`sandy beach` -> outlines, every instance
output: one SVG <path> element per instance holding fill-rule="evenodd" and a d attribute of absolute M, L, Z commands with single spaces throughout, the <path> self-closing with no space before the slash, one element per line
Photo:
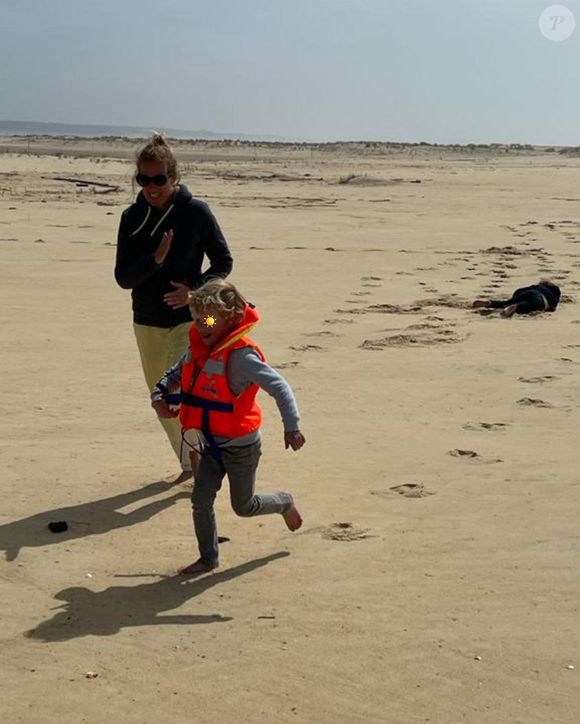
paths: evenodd
<path fill-rule="evenodd" d="M 0 283 L 3 407 L 0 423 L 4 497 L 0 519 L 2 723 L 201 722 L 208 723 L 577 724 L 580 712 L 578 431 L 580 423 L 580 157 L 547 150 L 343 144 L 313 146 L 197 142 L 175 144 L 186 186 L 214 210 L 234 255 L 232 280 L 257 307 L 263 320 L 252 335 L 295 390 L 307 443 L 298 453 L 284 449 L 282 424 L 274 401 L 261 393 L 265 420 L 258 488 L 291 490 L 304 516 L 304 528 L 292 535 L 278 516 L 237 519 L 223 489 L 217 503 L 219 534 L 225 536 L 219 571 L 193 580 L 175 574 L 196 557 L 189 502 L 191 484 L 170 485 L 177 465 L 150 406 L 133 337 L 130 296 L 112 279 L 117 229 L 121 211 L 132 202 L 132 158 L 139 141 L 0 138 Z M 469 309 L 473 298 L 503 295 L 544 276 L 560 284 L 565 298 L 556 313 L 506 320 Z M 46 526 L 54 520 L 67 520 L 69 531 L 54 535 Z M 56 177 L 100 182 L 80 185 Z"/>

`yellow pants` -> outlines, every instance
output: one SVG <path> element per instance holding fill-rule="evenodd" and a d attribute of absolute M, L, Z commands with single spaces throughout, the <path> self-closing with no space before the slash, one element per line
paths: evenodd
<path fill-rule="evenodd" d="M 134 330 L 146 383 L 150 392 L 166 370 L 179 360 L 188 348 L 189 342 L 188 334 L 191 323 L 184 323 L 175 327 L 169 328 L 163 328 L 134 324 Z M 182 444 L 181 427 L 178 418 L 168 419 L 159 418 L 183 470 L 188 472 L 192 467 L 188 446 Z"/>

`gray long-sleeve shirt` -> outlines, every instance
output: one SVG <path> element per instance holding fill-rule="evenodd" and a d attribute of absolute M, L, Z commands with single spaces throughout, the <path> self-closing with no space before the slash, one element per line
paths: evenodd
<path fill-rule="evenodd" d="M 281 415 L 285 432 L 298 431 L 300 417 L 295 397 L 289 383 L 273 368 L 261 360 L 258 354 L 250 347 L 244 347 L 233 351 L 228 358 L 227 381 L 232 391 L 236 396 L 240 394 L 252 383 L 256 384 L 274 398 Z M 181 384 L 181 368 L 183 363 L 188 360 L 189 350 L 176 364 L 166 371 L 151 393 L 151 402 L 162 400 L 166 394 L 179 391 Z M 215 437 L 216 441 L 220 446 L 225 447 L 232 445 L 248 445 L 260 438 L 260 429 L 238 438 Z"/>

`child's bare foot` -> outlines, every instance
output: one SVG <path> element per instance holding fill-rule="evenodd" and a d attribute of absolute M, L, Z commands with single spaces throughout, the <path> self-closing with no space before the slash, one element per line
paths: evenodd
<path fill-rule="evenodd" d="M 301 526 L 303 521 L 301 516 L 299 512 L 294 503 L 292 496 L 290 496 L 291 500 L 291 504 L 289 508 L 282 514 L 285 522 L 289 530 L 293 531 L 298 530 Z"/>
<path fill-rule="evenodd" d="M 182 569 L 178 572 L 185 575 L 197 574 L 202 573 L 209 572 L 219 567 L 219 563 L 217 561 L 213 563 L 209 563 L 199 558 L 198 560 Z"/>
<path fill-rule="evenodd" d="M 515 312 L 517 308 L 515 304 L 513 304 L 508 306 L 501 311 L 501 316 L 505 318 L 511 318 Z"/>
<path fill-rule="evenodd" d="M 472 305 L 472 308 L 475 309 L 487 307 L 489 301 L 485 300 L 475 300 Z"/>

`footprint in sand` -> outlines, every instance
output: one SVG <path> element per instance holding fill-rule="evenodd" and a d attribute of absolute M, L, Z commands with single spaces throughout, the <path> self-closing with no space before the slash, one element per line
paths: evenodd
<path fill-rule="evenodd" d="M 289 346 L 290 350 L 302 352 L 307 351 L 315 351 L 324 352 L 328 351 L 327 348 L 316 345 L 306 344 L 308 345 L 293 346 Z"/>
<path fill-rule="evenodd" d="M 551 380 L 558 379 L 556 376 L 550 375 L 544 375 L 546 376 L 524 377 L 519 377 L 518 380 L 520 382 L 533 384 L 546 382 Z"/>
<path fill-rule="evenodd" d="M 354 320 L 350 319 L 326 319 L 322 321 L 325 324 L 331 324 L 329 325 L 338 324 L 350 324 L 354 323 Z"/>
<path fill-rule="evenodd" d="M 369 491 L 371 495 L 382 497 L 391 497 L 393 493 L 400 495 L 407 498 L 412 499 L 427 497 L 435 494 L 435 493 L 426 489 L 422 483 L 407 483 L 390 487 L 389 490 L 373 490 Z"/>
<path fill-rule="evenodd" d="M 278 364 L 276 364 L 272 363 L 272 367 L 276 369 L 284 369 L 293 368 L 299 366 L 300 363 L 297 361 L 288 361 L 290 362 L 285 362 Z"/>
<path fill-rule="evenodd" d="M 505 423 L 496 423 L 479 422 L 475 423 L 467 423 L 462 426 L 464 430 L 475 431 L 495 431 L 504 430 L 509 426 Z"/>
<path fill-rule="evenodd" d="M 447 452 L 448 454 L 455 457 L 461 457 L 470 458 L 474 459 L 478 457 L 478 453 L 474 451 L 470 450 L 460 449 L 455 449 Z"/>
<path fill-rule="evenodd" d="M 383 279 L 382 277 L 376 276 L 365 276 L 360 278 L 363 281 L 382 281 Z"/>
<path fill-rule="evenodd" d="M 407 326 L 406 329 L 410 330 L 419 329 L 429 329 L 436 330 L 440 334 L 452 334 L 451 330 L 443 329 L 441 325 L 431 323 L 427 322 L 418 323 Z M 452 322 L 447 322 L 446 325 L 448 327 L 456 327 L 456 324 Z"/>
<path fill-rule="evenodd" d="M 459 458 L 473 460 L 482 463 L 488 464 L 495 463 L 500 463 L 504 461 L 500 458 L 486 458 L 481 456 L 476 452 L 472 450 L 460 449 L 455 449 L 447 452 L 448 455 Z"/>
<path fill-rule="evenodd" d="M 339 308 L 332 310 L 334 313 L 341 314 L 347 314 L 352 315 L 365 314 L 369 311 L 366 309 L 357 308 L 355 309 L 348 309 Z"/>
<path fill-rule="evenodd" d="M 398 334 L 373 340 L 365 339 L 358 349 L 377 351 L 392 347 L 426 346 L 440 344 L 458 343 L 463 339 L 455 335 L 453 331 L 449 330 L 438 330 L 435 335 L 421 334 L 419 333 L 415 335 L 407 334 Z"/>
<path fill-rule="evenodd" d="M 322 530 L 322 537 L 329 540 L 349 542 L 366 539 L 372 537 L 368 532 L 369 529 L 364 529 L 356 528 L 351 522 L 341 522 L 339 523 L 335 523 L 327 527 Z"/>
<path fill-rule="evenodd" d="M 551 408 L 554 406 L 549 403 L 543 400 L 538 398 L 533 398 L 525 397 L 517 400 L 517 404 L 521 406 L 530 406 L 542 408 Z"/>
<path fill-rule="evenodd" d="M 318 332 L 304 333 L 303 337 L 304 336 L 311 337 L 315 337 L 324 336 L 328 338 L 334 338 L 344 336 L 340 334 L 332 332 L 328 330 L 324 330 Z"/>

